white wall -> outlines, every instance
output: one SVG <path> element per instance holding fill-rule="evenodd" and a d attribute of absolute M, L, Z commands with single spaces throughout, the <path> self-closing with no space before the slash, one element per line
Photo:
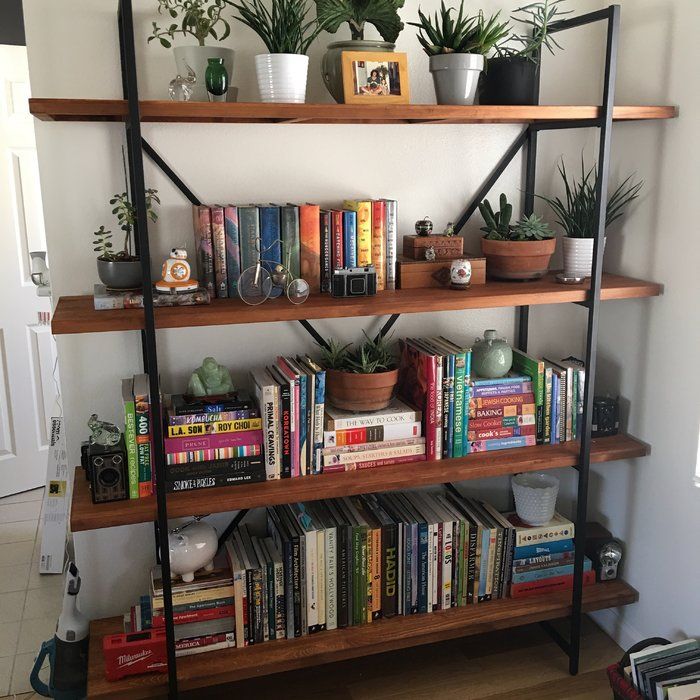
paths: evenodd
<path fill-rule="evenodd" d="M 429 213 L 438 227 L 456 217 L 520 130 L 509 125 L 437 126 L 172 125 L 147 124 L 143 133 L 203 201 L 316 201 L 329 205 L 349 196 L 387 196 L 399 199 L 401 231 L 410 233 L 413 221 Z M 108 220 L 107 198 L 122 188 L 119 151 L 124 131 L 120 125 L 36 123 L 53 286 L 57 295 L 89 293 L 96 278 L 89 233 Z M 24 0 L 33 95 L 51 97 L 121 97 L 114 2 L 69 0 L 59 3 Z M 87 416 L 94 410 L 107 419 L 119 420 L 119 378 L 139 370 L 141 355 L 137 332 L 59 337 L 61 372 L 70 451 L 75 463 Z M 312 349 L 311 341 L 299 326 L 290 323 L 159 331 L 160 368 L 165 391 L 179 391 L 190 370 L 208 353 L 232 367 L 235 381 L 242 381 L 246 370 L 279 354 Z M 76 550 L 84 581 L 83 607 L 90 616 L 119 614 L 147 587 L 147 570 L 153 560 L 152 527 L 145 525 L 76 534 Z M 681 123 L 668 125 L 617 126 L 616 136 L 644 146 L 615 153 L 621 171 L 636 167 L 649 183 L 648 194 L 622 236 L 611 244 L 606 267 L 666 281 L 675 278 L 669 271 L 649 268 L 651 241 L 639 246 L 634 228 L 654 219 L 657 200 L 654 170 L 661 153 L 653 147 L 663 135 L 685 126 Z M 591 26 L 564 36 L 566 51 L 544 65 L 543 103 L 594 103 L 599 100 L 603 28 Z M 396 334 L 445 333 L 468 340 L 491 326 L 513 339 L 514 314 L 512 309 L 402 316 Z M 532 350 L 564 355 L 580 351 L 586 314 L 578 307 L 538 307 L 532 311 Z M 135 1 L 140 91 L 143 98 L 164 98 L 175 71 L 170 52 L 145 42 L 156 5 L 152 0 Z M 155 261 L 175 244 L 193 246 L 188 204 L 161 174 L 146 162 L 147 183 L 160 189 L 163 199 L 160 221 L 151 228 Z M 610 314 L 624 316 L 615 322 L 606 310 L 604 356 L 619 365 L 628 361 L 629 347 L 611 342 L 617 326 L 640 345 L 656 338 L 643 314 L 659 314 L 664 300 L 612 303 Z M 571 163 L 597 142 L 591 131 L 550 133 L 541 138 L 539 183 L 542 190 L 552 191 L 555 159 L 564 152 Z M 240 87 L 242 100 L 257 100 L 251 57 L 262 49 L 248 29 L 236 24 L 227 44 L 238 51 L 232 82 Z M 419 50 L 410 27 L 399 38 L 398 50 L 408 51 L 413 102 L 434 102 L 426 58 Z M 638 524 L 648 506 L 625 502 L 621 491 L 599 490 L 594 480 L 594 494 L 616 530 L 630 539 L 625 519 L 638 508 Z M 669 85 L 662 66 L 644 77 L 647 93 L 621 92 L 619 96 L 640 101 L 686 101 L 681 89 L 666 94 Z M 317 68 L 329 38 L 325 36 L 312 47 L 308 101 L 329 102 Z M 362 328 L 378 328 L 379 318 L 315 323 L 322 334 L 350 338 Z M 636 479 L 652 472 L 652 461 L 640 461 L 630 466 L 611 465 L 604 478 Z M 503 190 L 517 202 L 521 165 L 517 160 L 497 185 L 494 195 Z M 642 438 L 656 443 L 657 431 L 651 418 L 632 426 Z M 481 484 L 490 496 L 505 500 L 507 481 L 493 480 Z M 641 551 L 637 567 L 629 566 L 632 582 L 641 588 L 646 575 Z M 477 250 L 479 221 L 468 225 L 467 249 Z M 626 53 L 624 44 L 621 72 L 631 71 L 638 52 Z M 599 5 L 593 0 L 571 0 L 570 5 L 583 13 Z M 415 18 L 418 2 L 409 0 L 401 12 L 404 21 Z M 630 8 L 623 13 L 623 37 L 638 15 Z M 650 375 L 638 383 L 648 395 L 659 381 Z M 487 10 L 509 6 L 504 2 L 487 0 L 481 4 Z M 677 235 L 689 230 L 668 213 Z M 636 611 L 657 600 L 648 591 Z M 640 376 L 640 372 L 622 372 L 623 381 Z M 431 10 L 440 3 L 431 0 L 421 6 Z M 672 199 L 675 212 L 683 210 L 678 200 Z"/>

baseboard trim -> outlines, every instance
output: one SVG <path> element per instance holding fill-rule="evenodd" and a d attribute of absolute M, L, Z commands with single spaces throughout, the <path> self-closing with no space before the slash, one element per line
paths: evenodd
<path fill-rule="evenodd" d="M 622 649 L 626 650 L 638 642 L 646 637 L 633 626 L 623 620 L 617 609 L 607 609 L 589 613 L 590 618 L 609 635 Z"/>

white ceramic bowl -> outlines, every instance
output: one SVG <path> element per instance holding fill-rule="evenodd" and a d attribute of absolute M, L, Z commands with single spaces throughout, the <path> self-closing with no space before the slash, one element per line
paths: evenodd
<path fill-rule="evenodd" d="M 519 518 L 530 525 L 540 526 L 549 522 L 554 515 L 559 487 L 559 479 L 553 475 L 545 473 L 532 472 L 515 475 L 512 479 L 512 487 L 515 499 L 516 511 Z"/>

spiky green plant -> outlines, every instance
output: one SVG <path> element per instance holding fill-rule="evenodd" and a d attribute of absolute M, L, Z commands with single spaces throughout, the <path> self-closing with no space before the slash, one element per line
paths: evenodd
<path fill-rule="evenodd" d="M 549 239 L 554 237 L 554 233 L 547 223 L 539 216 L 533 213 L 529 216 L 525 216 L 512 228 L 509 240 L 518 241 L 535 241 Z"/>
<path fill-rule="evenodd" d="M 587 170 L 582 156 L 580 180 L 573 178 L 569 179 L 563 159 L 559 163 L 558 170 L 564 185 L 565 198 L 536 195 L 547 203 L 555 213 L 557 222 L 564 230 L 566 235 L 573 238 L 594 238 L 597 226 L 596 215 L 596 194 L 598 182 L 598 173 L 596 165 Z M 607 198 L 605 228 L 623 215 L 627 206 L 638 197 L 643 185 L 643 181 L 633 182 L 633 174 L 629 174 Z"/>
<path fill-rule="evenodd" d="M 363 40 L 365 24 L 369 23 L 374 26 L 385 41 L 394 43 L 404 26 L 398 14 L 398 9 L 404 6 L 404 0 L 316 0 L 317 19 L 329 33 L 335 33 L 343 22 L 347 22 L 351 31 L 351 39 L 356 40 Z"/>
<path fill-rule="evenodd" d="M 446 8 L 443 0 L 439 11 L 435 12 L 434 19 L 418 10 L 419 22 L 408 22 L 419 29 L 417 37 L 426 54 L 430 56 L 452 53 L 475 53 L 485 55 L 500 41 L 509 34 L 509 22 L 499 23 L 499 13 L 494 14 L 487 20 L 481 11 L 475 16 L 464 15 L 464 2 L 461 2 L 456 18 L 451 17 L 456 8 Z"/>
<path fill-rule="evenodd" d="M 490 240 L 510 240 L 511 231 L 512 205 L 508 203 L 506 195 L 502 193 L 499 199 L 500 208 L 498 212 L 494 211 L 488 199 L 484 199 L 479 205 L 479 210 L 484 220 L 485 226 L 480 229 L 487 234 L 484 237 Z"/>
<path fill-rule="evenodd" d="M 343 345 L 336 339 L 332 338 L 328 341 L 327 346 L 319 345 L 322 355 L 322 364 L 328 369 L 342 370 L 346 367 L 347 358 L 351 345 L 350 343 Z"/>
<path fill-rule="evenodd" d="M 354 349 L 350 351 L 351 344 L 343 345 L 335 339 L 328 340 L 328 347 L 321 346 L 322 362 L 325 368 L 354 373 L 371 374 L 387 371 L 395 368 L 396 362 L 389 339 L 383 336 L 373 339 L 363 331 L 365 338 Z"/>
<path fill-rule="evenodd" d="M 222 41 L 230 35 L 230 26 L 227 20 L 222 17 L 222 11 L 230 4 L 228 0 L 158 0 L 158 14 L 168 14 L 172 19 L 180 18 L 179 23 L 173 23 L 166 27 L 160 27 L 156 22 L 152 22 L 152 34 L 148 39 L 148 43 L 156 39 L 166 48 L 170 48 L 174 39 L 177 34 L 190 35 L 197 39 L 200 46 L 204 46 L 206 38 L 211 37 L 215 40 Z M 216 28 L 220 24 L 222 32 L 220 36 Z"/>
<path fill-rule="evenodd" d="M 232 3 L 238 14 L 235 18 L 256 32 L 262 40 L 270 53 L 307 54 L 310 45 L 324 28 L 323 24 L 316 19 L 306 20 L 310 9 L 305 0 L 271 0 L 271 10 L 260 0 L 242 0 L 238 4 Z"/>

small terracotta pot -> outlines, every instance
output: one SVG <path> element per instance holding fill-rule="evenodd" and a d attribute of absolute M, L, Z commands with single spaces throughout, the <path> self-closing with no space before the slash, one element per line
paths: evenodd
<path fill-rule="evenodd" d="M 339 408 L 351 411 L 372 411 L 386 408 L 392 400 L 398 379 L 398 369 L 372 374 L 362 374 L 328 369 L 326 373 L 326 387 L 327 397 L 330 403 Z"/>
<path fill-rule="evenodd" d="M 556 249 L 556 238 L 534 241 L 501 241 L 482 238 L 481 242 L 482 252 L 486 259 L 487 271 L 488 275 L 498 279 L 511 280 L 521 280 L 538 279 L 545 275 L 548 269 L 550 259 Z"/>

